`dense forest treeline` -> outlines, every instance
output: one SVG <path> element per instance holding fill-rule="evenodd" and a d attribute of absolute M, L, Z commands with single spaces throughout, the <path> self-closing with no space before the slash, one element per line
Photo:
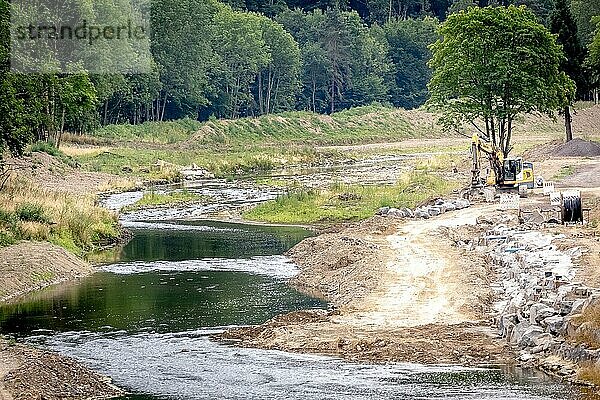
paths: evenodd
<path fill-rule="evenodd" d="M 428 46 L 438 39 L 437 28 L 449 14 L 474 6 L 518 4 L 528 6 L 547 27 L 557 34 L 567 56 L 564 68 L 577 84 L 579 98 L 589 98 L 592 90 L 598 87 L 600 43 L 600 19 L 600 1 L 568 0 L 316 0 L 310 1 L 288 0 L 175 0 L 171 1 L 145 0 L 151 12 L 150 71 L 142 74 L 95 74 L 81 70 L 76 74 L 15 74 L 10 72 L 10 1 L 0 0 L 0 124 L 3 146 L 17 153 L 32 139 L 60 142 L 62 132 L 87 132 L 101 125 L 168 120 L 189 117 L 201 120 L 212 118 L 235 118 L 295 110 L 306 110 L 325 113 L 376 102 L 412 109 L 423 104 L 428 98 L 427 83 L 431 76 L 427 63 L 432 56 Z"/>

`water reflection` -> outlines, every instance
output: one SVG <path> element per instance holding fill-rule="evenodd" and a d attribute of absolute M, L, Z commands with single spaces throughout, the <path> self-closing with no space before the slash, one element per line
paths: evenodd
<path fill-rule="evenodd" d="M 140 261 L 155 261 L 159 260 L 172 261 L 190 260 L 208 258 L 230 258 L 235 259 L 259 256 L 281 254 L 303 239 L 312 235 L 311 231 L 297 227 L 280 227 L 258 226 L 207 221 L 180 221 L 171 223 L 165 222 L 158 224 L 147 223 L 148 229 L 134 229 L 134 238 L 123 248 L 99 255 L 95 255 L 95 259 L 101 258 L 105 262 Z"/>

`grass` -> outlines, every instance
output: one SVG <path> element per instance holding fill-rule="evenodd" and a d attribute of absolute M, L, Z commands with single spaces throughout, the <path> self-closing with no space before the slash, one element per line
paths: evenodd
<path fill-rule="evenodd" d="M 202 126 L 203 123 L 187 118 L 181 120 L 160 122 L 147 122 L 138 125 L 122 124 L 102 127 L 94 131 L 91 136 L 99 140 L 90 142 L 94 144 L 102 143 L 125 142 L 144 142 L 164 144 L 170 144 L 180 142 L 186 140 Z M 66 139 L 73 141 L 78 142 L 77 137 L 70 136 Z"/>
<path fill-rule="evenodd" d="M 30 152 L 41 152 L 46 153 L 55 157 L 59 159 L 66 164 L 73 168 L 80 166 L 75 159 L 67 155 L 58 149 L 52 144 L 47 142 L 42 141 L 38 141 L 30 146 L 29 149 Z"/>
<path fill-rule="evenodd" d="M 233 145 L 252 144 L 257 142 L 266 143 L 327 144 L 343 144 L 388 141 L 423 136 L 440 137 L 442 133 L 440 128 L 431 129 L 432 124 L 423 127 L 414 125 L 409 116 L 411 112 L 375 104 L 376 105 L 358 107 L 328 115 L 324 115 L 301 111 L 295 111 L 257 117 L 251 117 L 234 120 L 211 120 L 202 123 L 189 119 L 161 122 L 148 122 L 138 125 L 111 125 L 97 129 L 88 136 L 67 136 L 66 140 L 84 144 L 96 144 L 122 142 L 143 142 L 165 144 L 171 144 L 186 141 L 192 146 L 218 145 Z M 435 117 L 425 114 L 433 121 Z"/>
<path fill-rule="evenodd" d="M 421 172 L 414 172 L 404 176 L 401 180 L 394 185 L 384 186 L 370 186 L 335 184 L 326 190 L 298 189 L 290 189 L 287 194 L 280 196 L 275 200 L 264 203 L 244 213 L 244 218 L 251 220 L 274 223 L 283 223 L 304 224 L 360 220 L 373 216 L 376 210 L 382 207 L 414 207 L 432 196 L 442 196 L 457 188 L 459 183 L 443 179 L 433 174 Z"/>
<path fill-rule="evenodd" d="M 315 149 L 304 146 L 271 147 L 246 146 L 229 148 L 183 149 L 177 150 L 171 149 L 157 150 L 153 149 L 117 148 L 96 153 L 88 152 L 74 157 L 88 170 L 128 176 L 137 176 L 147 180 L 158 181 L 176 181 L 180 179 L 179 168 L 195 164 L 221 178 L 231 176 L 265 172 L 292 164 L 310 165 L 319 161 L 321 157 L 328 157 L 327 153 L 319 153 Z"/>
<path fill-rule="evenodd" d="M 575 167 L 571 165 L 565 165 L 567 166 L 562 166 L 561 168 L 556 175 L 554 175 L 552 179 L 555 180 L 562 180 L 572 175 L 576 172 Z"/>
<path fill-rule="evenodd" d="M 44 190 L 21 178 L 12 178 L 0 193 L 0 246 L 10 245 L 20 240 L 48 241 L 60 246 L 77 255 L 83 255 L 87 252 L 112 242 L 120 235 L 116 216 L 104 209 L 96 206 L 94 196 L 77 196 Z"/>
<path fill-rule="evenodd" d="M 201 200 L 204 197 L 191 192 L 185 189 L 180 191 L 167 193 L 163 194 L 164 193 L 149 192 L 144 194 L 142 198 L 134 204 L 123 209 L 123 211 L 130 211 L 138 209 L 153 207 L 164 205 L 172 205 Z"/>

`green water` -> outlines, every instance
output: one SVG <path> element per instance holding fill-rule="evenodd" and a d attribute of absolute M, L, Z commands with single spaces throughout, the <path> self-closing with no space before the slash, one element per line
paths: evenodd
<path fill-rule="evenodd" d="M 134 231 L 134 238 L 122 249 L 109 255 L 118 263 L 113 269 L 120 273 L 100 272 L 79 281 L 52 287 L 28 296 L 18 303 L 0 307 L 0 333 L 26 336 L 37 330 L 48 330 L 56 332 L 77 331 L 130 331 L 175 332 L 210 327 L 259 324 L 279 314 L 304 308 L 325 307 L 324 303 L 301 294 L 286 284 L 282 276 L 270 276 L 263 266 L 274 264 L 273 268 L 290 269 L 276 256 L 312 233 L 304 229 L 291 227 L 279 228 L 209 222 L 198 226 L 206 230 L 165 230 L 151 229 Z"/>
<path fill-rule="evenodd" d="M 151 228 L 133 230 L 135 238 L 124 247 L 115 251 L 104 253 L 104 261 L 116 262 L 133 261 L 152 261 L 163 260 L 176 261 L 206 258 L 229 258 L 234 259 L 268 255 L 280 255 L 308 236 L 312 236 L 312 232 L 300 227 L 248 225 L 225 223 L 210 221 L 191 221 L 189 222 L 178 222 L 177 226 L 165 222 L 160 229 Z M 165 229 L 170 226 L 182 229 Z"/>

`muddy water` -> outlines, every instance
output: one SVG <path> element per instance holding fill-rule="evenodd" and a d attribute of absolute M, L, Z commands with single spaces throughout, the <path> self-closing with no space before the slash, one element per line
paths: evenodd
<path fill-rule="evenodd" d="M 124 249 L 104 255 L 110 262 L 98 273 L 77 283 L 58 286 L 29 296 L 19 303 L 0 308 L 0 333 L 12 334 L 27 342 L 42 346 L 76 358 L 93 368 L 112 377 L 116 383 L 131 392 L 127 399 L 383 399 L 391 398 L 410 399 L 448 398 L 453 399 L 562 399 L 581 398 L 572 389 L 533 372 L 498 369 L 469 369 L 449 366 L 427 367 L 412 365 L 376 365 L 354 364 L 330 358 L 251 349 L 240 349 L 211 341 L 208 336 L 229 326 L 258 324 L 278 314 L 298 309 L 327 307 L 321 301 L 304 296 L 286 285 L 286 280 L 299 271 L 282 253 L 311 233 L 301 228 L 263 227 L 208 222 L 142 221 L 134 219 L 134 239 Z"/>

